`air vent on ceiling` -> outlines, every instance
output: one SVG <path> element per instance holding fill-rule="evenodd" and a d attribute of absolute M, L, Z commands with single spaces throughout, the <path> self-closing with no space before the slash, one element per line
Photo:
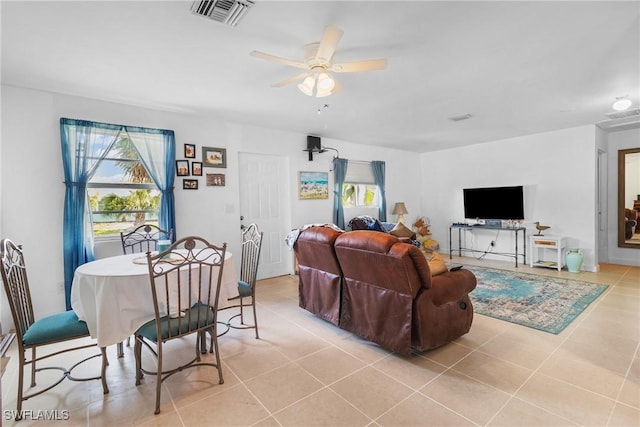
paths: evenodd
<path fill-rule="evenodd" d="M 640 124 L 640 109 L 636 108 L 618 112 L 614 112 L 608 113 L 605 115 L 610 118 L 596 123 L 597 126 L 603 129 L 609 129 L 629 125 L 635 125 Z"/>
<path fill-rule="evenodd" d="M 472 117 L 472 114 L 466 113 L 468 114 L 464 114 L 456 116 L 450 117 L 449 120 L 456 122 L 469 119 Z"/>
<path fill-rule="evenodd" d="M 232 26 L 236 26 L 244 16 L 249 9 L 253 6 L 254 0 L 195 0 L 192 5 L 191 10 L 194 14 L 206 17 L 219 22 Z"/>

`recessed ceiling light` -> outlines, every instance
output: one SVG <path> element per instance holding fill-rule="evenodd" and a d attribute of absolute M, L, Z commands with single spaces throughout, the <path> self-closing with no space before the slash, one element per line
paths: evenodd
<path fill-rule="evenodd" d="M 628 94 L 627 96 L 621 97 L 616 98 L 616 102 L 613 104 L 612 108 L 617 111 L 623 111 L 627 109 L 631 106 L 632 103 L 630 99 L 628 99 Z"/>

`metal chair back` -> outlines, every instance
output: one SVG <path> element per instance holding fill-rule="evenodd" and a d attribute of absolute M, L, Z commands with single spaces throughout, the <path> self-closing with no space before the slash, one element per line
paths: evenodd
<path fill-rule="evenodd" d="M 259 262 L 263 233 L 259 232 L 256 224 L 251 224 L 250 226 L 243 228 L 242 239 L 241 265 L 238 286 L 238 295 L 231 298 L 227 301 L 238 301 L 237 304 L 229 305 L 222 310 L 239 308 L 239 313 L 235 314 L 228 318 L 226 322 L 222 322 L 227 328 L 218 335 L 225 335 L 231 328 L 236 329 L 255 329 L 255 338 L 259 339 L 258 321 L 257 316 L 255 296 L 255 287 Z M 249 323 L 245 323 L 245 317 L 244 308 L 251 306 L 253 313 L 253 324 Z M 249 303 L 245 303 L 246 299 L 250 299 Z"/>
<path fill-rule="evenodd" d="M 181 239 L 173 244 L 167 251 L 156 254 L 147 253 L 149 271 L 158 336 L 164 341 L 210 328 L 215 325 L 226 250 L 226 242 L 220 247 L 198 237 L 192 236 Z M 162 330 L 163 323 L 172 325 L 178 326 Z M 197 317 L 211 314 L 211 317 Z M 205 310 L 197 310 L 201 306 Z"/>
<path fill-rule="evenodd" d="M 256 224 L 252 224 L 245 228 L 242 234 L 242 251 L 241 256 L 240 281 L 244 282 L 250 285 L 252 290 L 252 297 L 255 293 L 255 284 L 257 276 L 263 233 L 259 231 Z"/>
<path fill-rule="evenodd" d="M 133 230 L 129 232 L 120 232 L 123 251 L 124 254 L 137 253 L 143 253 L 157 250 L 157 244 L 158 240 L 168 240 L 173 241 L 173 230 L 166 231 L 153 224 L 144 224 L 137 227 Z"/>
<path fill-rule="evenodd" d="M 19 341 L 27 330 L 34 322 L 34 314 L 22 247 L 21 245 L 17 245 L 9 239 L 3 239 L 0 245 L 2 264 L 1 274 L 17 334 Z"/>

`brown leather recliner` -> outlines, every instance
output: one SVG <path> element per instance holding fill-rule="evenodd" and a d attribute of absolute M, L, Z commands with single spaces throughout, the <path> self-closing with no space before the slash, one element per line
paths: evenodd
<path fill-rule="evenodd" d="M 344 278 L 340 323 L 340 327 L 397 353 L 409 354 L 412 348 L 421 351 L 432 349 L 452 341 L 470 330 L 474 311 L 468 294 L 476 287 L 476 278 L 470 271 L 462 269 L 454 272 L 448 272 L 432 277 L 425 257 L 419 249 L 409 244 L 403 243 L 393 236 L 379 232 L 362 230 L 344 233 L 338 236 L 335 242 L 335 250 Z"/>
<path fill-rule="evenodd" d="M 342 233 L 329 227 L 311 227 L 301 232 L 293 247 L 297 258 L 299 275 L 299 306 L 320 317 L 338 326 L 340 316 L 342 280 L 342 271 L 337 259 L 334 246 L 335 240 Z"/>

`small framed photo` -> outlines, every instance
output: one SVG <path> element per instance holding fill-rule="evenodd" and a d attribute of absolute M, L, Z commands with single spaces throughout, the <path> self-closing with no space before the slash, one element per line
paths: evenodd
<path fill-rule="evenodd" d="M 198 180 L 196 179 L 183 179 L 183 189 L 196 190 L 198 189 Z"/>
<path fill-rule="evenodd" d="M 225 186 L 225 174 L 211 174 L 207 173 L 206 176 L 206 185 L 209 186 Z"/>
<path fill-rule="evenodd" d="M 208 147 L 202 147 L 202 162 L 204 167 L 209 167 L 226 168 L 226 149 L 222 148 Z"/>
<path fill-rule="evenodd" d="M 202 176 L 202 162 L 198 162 L 192 161 L 191 164 L 191 175 L 198 176 Z"/>
<path fill-rule="evenodd" d="M 176 170 L 177 176 L 189 176 L 189 164 L 188 160 L 176 160 Z"/>
<path fill-rule="evenodd" d="M 195 150 L 196 150 L 195 144 L 184 144 L 184 157 L 187 158 L 195 158 L 196 154 Z"/>

